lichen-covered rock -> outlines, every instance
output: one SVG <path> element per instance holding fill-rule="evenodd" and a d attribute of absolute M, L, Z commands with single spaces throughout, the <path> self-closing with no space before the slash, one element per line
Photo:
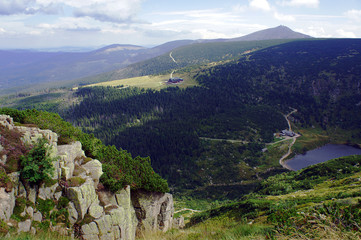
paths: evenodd
<path fill-rule="evenodd" d="M 99 233 L 98 227 L 96 223 L 95 222 L 91 222 L 91 223 L 83 225 L 82 228 L 81 228 L 84 235 L 98 235 Z"/>
<path fill-rule="evenodd" d="M 30 188 L 28 189 L 26 193 L 27 193 L 27 199 L 33 203 L 35 204 L 36 202 L 37 195 L 37 191 L 36 186 L 32 188 Z"/>
<path fill-rule="evenodd" d="M 106 235 L 112 231 L 112 220 L 110 215 L 106 215 L 100 218 L 95 220 L 95 222 L 97 225 L 99 230 L 99 234 L 102 235 Z"/>
<path fill-rule="evenodd" d="M 0 125 L 2 125 L 7 128 L 11 130 L 15 127 L 14 126 L 13 119 L 8 115 L 0 115 Z"/>
<path fill-rule="evenodd" d="M 39 192 L 38 197 L 44 200 L 49 199 L 53 199 L 56 190 L 59 185 L 60 184 L 56 183 L 55 184 L 49 187 L 46 187 L 45 184 L 42 184 L 39 189 Z"/>
<path fill-rule="evenodd" d="M 42 216 L 41 212 L 37 211 L 38 212 L 34 212 L 33 217 L 33 221 L 42 222 Z"/>
<path fill-rule="evenodd" d="M 29 232 L 31 228 L 31 221 L 32 220 L 28 219 L 23 222 L 19 222 L 18 225 L 18 230 L 19 234 L 21 232 Z"/>
<path fill-rule="evenodd" d="M 178 218 L 174 218 L 173 220 L 173 224 L 172 226 L 173 228 L 182 229 L 185 227 L 184 218 L 183 216 L 182 216 Z"/>
<path fill-rule="evenodd" d="M 68 214 L 68 219 L 71 224 L 75 224 L 77 221 L 79 216 L 77 211 L 73 202 L 69 202 L 67 207 L 69 215 Z"/>
<path fill-rule="evenodd" d="M 59 162 L 59 167 L 61 172 L 58 174 L 66 174 L 62 176 L 66 178 L 64 179 L 70 179 L 73 175 L 75 164 L 75 159 L 78 158 L 85 157 L 84 152 L 82 149 L 81 142 L 77 141 L 67 145 L 59 145 L 57 148 L 58 156 L 60 157 Z"/>
<path fill-rule="evenodd" d="M 81 237 L 85 240 L 99 240 L 99 239 L 98 235 L 84 235 Z"/>
<path fill-rule="evenodd" d="M 100 177 L 103 173 L 101 163 L 97 160 L 86 159 L 80 142 L 74 142 L 70 144 L 57 146 L 58 135 L 48 130 L 42 130 L 33 127 L 15 126 L 11 117 L 0 115 L 0 124 L 10 129 L 15 129 L 22 134 L 22 142 L 31 144 L 41 138 L 46 138 L 51 149 L 49 153 L 51 157 L 58 159 L 53 162 L 55 170 L 53 177 L 55 184 L 49 187 L 44 185 L 31 187 L 27 184 L 23 184 L 20 180 L 18 172 L 8 174 L 13 184 L 13 189 L 0 188 L 0 219 L 8 220 L 13 212 L 16 197 L 24 197 L 34 204 L 27 202 L 22 214 L 31 218 L 18 224 L 18 232 L 36 232 L 35 228 L 31 226 L 32 222 L 42 222 L 44 216 L 34 207 L 38 198 L 45 200 L 49 199 L 58 201 L 62 195 L 66 196 L 70 201 L 66 207 L 69 214 L 68 219 L 71 224 L 75 226 L 73 236 L 80 232 L 84 240 L 111 240 L 124 239 L 131 240 L 135 239 L 137 227 L 149 230 L 159 229 L 165 231 L 172 225 L 173 203 L 172 196 L 168 194 L 150 193 L 138 190 L 133 198 L 129 186 L 115 194 L 105 190 L 97 189 Z M 60 234 L 68 234 L 68 230 L 63 223 L 55 226 L 50 226 L 50 230 L 56 231 Z M 93 219 L 90 223 L 82 226 L 74 225 L 84 219 L 87 213 L 86 221 Z M 5 163 L 7 155 L 0 156 L 2 162 Z M 136 214 L 133 204 L 138 209 Z M 75 174 L 79 179 L 74 178 Z"/>
<path fill-rule="evenodd" d="M 9 192 L 6 192 L 5 188 L 0 188 L 0 219 L 5 220 L 9 220 L 13 212 L 15 204 L 15 201 L 14 190 L 8 193 Z"/>
<path fill-rule="evenodd" d="M 139 190 L 132 193 L 132 200 L 139 222 L 137 231 L 141 231 L 144 230 L 148 231 L 152 231 L 159 230 L 166 231 L 172 227 L 173 217 L 174 211 L 173 198 L 171 194 L 165 193 L 153 193 L 142 190 Z"/>
<path fill-rule="evenodd" d="M 30 206 L 26 208 L 26 212 L 30 217 L 32 220 L 34 213 L 34 209 Z"/>
<path fill-rule="evenodd" d="M 99 202 L 98 197 L 95 191 L 94 184 L 94 183 L 91 178 L 87 178 L 85 182 L 85 183 L 78 187 L 72 187 L 68 188 L 67 193 L 69 199 L 73 202 L 76 209 L 78 213 L 78 219 L 83 219 L 89 208 L 92 204 L 98 204 Z"/>
<path fill-rule="evenodd" d="M 100 218 L 102 216 L 104 209 L 99 204 L 93 203 L 89 208 L 88 212 L 91 217 L 96 218 Z"/>
<path fill-rule="evenodd" d="M 100 177 L 103 173 L 102 168 L 102 164 L 97 160 L 92 160 L 83 165 L 82 166 L 86 171 L 87 174 L 93 179 L 95 186 L 97 186 L 99 182 Z"/>

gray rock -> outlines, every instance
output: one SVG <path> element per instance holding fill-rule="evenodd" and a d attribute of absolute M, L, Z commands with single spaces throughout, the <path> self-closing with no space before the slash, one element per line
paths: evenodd
<path fill-rule="evenodd" d="M 19 185 L 23 186 L 21 182 L 19 180 L 20 172 L 14 172 L 9 174 L 8 175 L 8 176 L 13 184 L 14 188 L 14 195 L 17 196 L 19 195 Z M 25 195 L 22 196 L 26 197 L 26 193 Z M 25 189 L 24 190 L 25 192 Z"/>
<path fill-rule="evenodd" d="M 82 231 L 84 235 L 98 235 L 99 233 L 98 227 L 96 223 L 95 222 L 91 222 L 91 223 L 83 225 L 82 227 Z"/>
<path fill-rule="evenodd" d="M 21 182 L 19 182 L 18 187 L 17 197 L 22 197 L 26 198 L 27 194 L 26 190 L 24 186 Z"/>
<path fill-rule="evenodd" d="M 95 220 L 96 223 L 98 227 L 100 235 L 106 235 L 111 232 L 112 228 L 112 220 L 110 215 L 106 215 L 100 218 Z"/>
<path fill-rule="evenodd" d="M 93 160 L 83 165 L 82 166 L 93 180 L 96 188 L 97 184 L 98 186 L 100 176 L 103 174 L 102 168 L 102 164 L 97 160 Z"/>
<path fill-rule="evenodd" d="M 62 195 L 62 192 L 58 192 L 54 193 L 54 199 L 58 201 Z"/>
<path fill-rule="evenodd" d="M 71 224 L 75 224 L 79 216 L 77 211 L 73 202 L 69 202 L 68 207 L 68 211 L 69 215 L 68 217 L 69 221 Z"/>
<path fill-rule="evenodd" d="M 121 235 L 122 231 L 121 233 L 121 228 L 118 226 L 113 226 L 113 230 L 112 231 L 114 234 L 114 238 L 117 239 L 121 239 L 122 237 Z"/>
<path fill-rule="evenodd" d="M 89 208 L 92 204 L 98 204 L 99 202 L 98 197 L 95 191 L 94 184 L 94 183 L 91 178 L 87 178 L 85 183 L 78 187 L 72 187 L 68 188 L 67 194 L 69 199 L 73 202 L 79 216 L 77 217 L 83 219 Z"/>
<path fill-rule="evenodd" d="M 98 235 L 84 235 L 81 237 L 85 240 L 99 240 L 99 239 Z"/>
<path fill-rule="evenodd" d="M 178 218 L 174 218 L 173 221 L 173 228 L 182 229 L 185 227 L 184 218 L 183 216 L 182 216 Z"/>
<path fill-rule="evenodd" d="M 33 218 L 34 210 L 31 206 L 30 206 L 26 208 L 26 211 L 28 215 L 29 215 L 31 219 Z"/>
<path fill-rule="evenodd" d="M 34 212 L 33 217 L 33 221 L 42 222 L 42 216 L 41 212 L 37 211 L 38 212 Z"/>
<path fill-rule="evenodd" d="M 14 126 L 13 119 L 14 118 L 12 118 L 8 115 L 0 115 L 0 125 L 1 125 L 11 130 L 12 130 Z"/>
<path fill-rule="evenodd" d="M 35 204 L 36 202 L 37 194 L 37 190 L 34 188 L 29 188 L 29 191 L 27 193 L 27 199 L 33 203 Z"/>
<path fill-rule="evenodd" d="M 109 233 L 103 235 L 99 235 L 99 239 L 102 240 L 114 240 L 114 233 L 113 232 L 109 232 Z"/>
<path fill-rule="evenodd" d="M 18 225 L 18 233 L 23 232 L 29 232 L 31 228 L 31 221 L 32 220 L 28 219 L 27 220 L 23 222 L 19 222 Z"/>
<path fill-rule="evenodd" d="M 63 176 L 67 179 L 71 178 L 73 175 L 75 165 L 74 160 L 81 157 L 85 156 L 80 142 L 79 141 L 66 145 L 61 145 L 57 147 L 58 156 L 60 157 L 59 162 L 59 166 L 62 171 L 65 175 Z"/>
<path fill-rule="evenodd" d="M 15 201 L 14 190 L 13 190 L 9 193 L 8 194 L 5 190 L 5 188 L 0 188 L 0 219 L 5 220 L 9 220 L 13 212 L 15 205 Z"/>
<path fill-rule="evenodd" d="M 143 229 L 147 231 L 152 231 L 159 230 L 166 231 L 172 227 L 174 210 L 173 199 L 172 195 L 168 193 L 160 193 L 150 192 L 139 190 L 132 195 L 132 200 L 137 216 L 139 222 L 138 226 L 138 230 Z"/>
<path fill-rule="evenodd" d="M 90 216 L 91 216 L 95 218 L 100 218 L 102 215 L 104 210 L 103 207 L 102 207 L 98 204 L 93 203 L 89 208 L 88 212 Z"/>
<path fill-rule="evenodd" d="M 44 185 L 43 183 L 39 189 L 39 192 L 38 197 L 44 200 L 48 199 L 52 199 L 54 198 L 54 194 L 56 190 L 56 188 L 60 185 L 57 183 L 49 187 L 45 187 L 45 183 Z"/>

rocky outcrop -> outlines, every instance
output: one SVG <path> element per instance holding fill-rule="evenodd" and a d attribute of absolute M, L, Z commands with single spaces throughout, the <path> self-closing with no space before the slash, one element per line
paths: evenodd
<path fill-rule="evenodd" d="M 12 214 L 13 214 L 13 210 L 15 205 L 15 201 L 14 190 L 8 193 L 5 188 L 0 188 L 0 219 L 7 220 L 9 220 Z"/>
<path fill-rule="evenodd" d="M 100 178 L 103 173 L 101 164 L 97 159 L 86 158 L 80 142 L 75 142 L 65 145 L 57 145 L 58 136 L 49 130 L 43 130 L 33 127 L 15 126 L 12 119 L 5 115 L 0 115 L 0 124 L 10 130 L 16 130 L 22 134 L 21 140 L 24 144 L 29 144 L 41 138 L 46 138 L 50 146 L 51 156 L 57 159 L 53 164 L 55 171 L 52 181 L 36 186 L 25 184 L 21 181 L 18 171 L 8 175 L 13 187 L 9 189 L 0 187 L 0 219 L 8 222 L 16 206 L 18 217 L 18 232 L 36 232 L 36 226 L 41 223 L 48 222 L 51 230 L 64 234 L 77 235 L 86 240 L 114 239 L 134 239 L 137 231 L 143 230 L 152 231 L 160 230 L 165 231 L 171 228 L 173 220 L 173 200 L 171 194 L 151 193 L 144 191 L 138 191 L 132 192 L 129 186 L 115 194 L 98 187 Z M 47 213 L 46 207 L 38 207 L 42 204 L 53 205 L 54 209 Z M 50 221 L 50 215 L 58 216 L 56 225 Z M 80 226 L 75 229 L 67 228 L 65 222 L 69 222 L 71 226 Z"/>
<path fill-rule="evenodd" d="M 173 202 L 173 198 L 171 194 L 167 193 L 153 193 L 142 190 L 134 191 L 131 197 L 135 209 L 136 214 L 139 221 L 138 228 L 137 227 L 138 232 L 143 231 L 153 231 L 157 230 L 166 231 L 172 227 L 174 210 Z"/>

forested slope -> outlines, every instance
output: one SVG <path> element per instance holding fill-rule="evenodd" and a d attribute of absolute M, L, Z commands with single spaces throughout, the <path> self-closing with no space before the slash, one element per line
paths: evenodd
<path fill-rule="evenodd" d="M 194 76 L 201 86 L 187 89 L 170 88 L 158 91 L 136 89 L 96 88 L 78 89 L 77 95 L 82 101 L 70 109 L 66 117 L 78 126 L 82 126 L 85 131 L 94 133 L 106 142 L 128 150 L 136 155 L 151 156 L 153 167 L 169 180 L 173 187 L 192 188 L 218 183 L 228 183 L 257 179 L 257 173 L 252 167 L 272 165 L 261 151 L 266 142 L 273 140 L 273 133 L 288 126 L 282 114 L 289 112 L 291 107 L 298 109 L 293 120 L 297 125 L 305 127 L 318 126 L 326 130 L 339 129 L 352 130 L 352 138 L 359 139 L 361 122 L 360 103 L 361 40 L 331 39 L 329 40 L 311 40 L 290 42 L 250 53 L 238 60 L 214 67 L 205 69 Z M 201 137 L 217 139 L 238 139 L 250 144 L 232 144 L 216 141 L 204 141 Z"/>

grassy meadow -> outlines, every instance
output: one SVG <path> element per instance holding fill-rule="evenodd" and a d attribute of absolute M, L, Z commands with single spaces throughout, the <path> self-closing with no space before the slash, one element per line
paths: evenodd
<path fill-rule="evenodd" d="M 177 86 L 181 88 L 191 87 L 197 85 L 196 81 L 187 74 L 181 74 L 179 75 L 175 73 L 174 76 L 180 77 L 184 79 L 184 81 L 180 83 L 176 84 L 166 84 L 170 76 L 169 74 L 165 75 L 152 75 L 129 78 L 104 82 L 97 83 L 84 86 L 85 87 L 103 86 L 105 87 L 109 86 L 122 88 L 129 87 L 134 87 L 159 90 L 171 86 Z M 73 89 L 76 90 L 77 88 Z"/>

